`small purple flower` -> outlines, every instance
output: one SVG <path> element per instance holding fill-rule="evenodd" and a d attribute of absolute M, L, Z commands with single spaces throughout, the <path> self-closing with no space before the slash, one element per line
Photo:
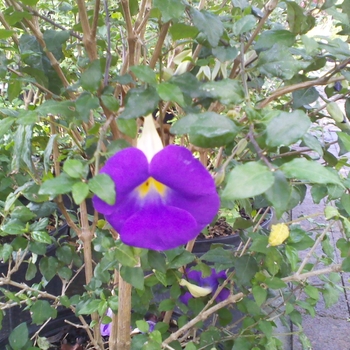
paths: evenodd
<path fill-rule="evenodd" d="M 109 224 L 120 234 L 120 238 L 125 244 L 136 247 L 157 250 L 168 250 L 185 244 L 196 237 L 204 227 L 212 221 L 219 208 L 219 199 L 212 176 L 199 161 L 195 159 L 189 150 L 181 146 L 170 145 L 161 150 L 157 149 L 156 153 L 152 155 L 137 148 L 128 148 L 120 151 L 107 160 L 100 173 L 108 174 L 114 182 L 117 195 L 115 205 L 110 205 L 103 201 L 97 196 L 93 196 L 93 203 L 96 210 L 104 215 Z"/>
<path fill-rule="evenodd" d="M 110 336 L 112 323 L 105 324 L 101 323 L 100 327 L 100 331 L 102 336 Z M 112 318 L 113 313 L 111 309 L 109 307 L 106 314 L 106 315 L 111 318 Z"/>
<path fill-rule="evenodd" d="M 227 277 L 225 271 L 220 271 L 218 274 L 215 269 L 211 269 L 211 274 L 207 277 L 202 277 L 202 272 L 193 270 L 186 273 L 186 276 L 189 281 L 188 282 L 192 283 L 196 286 L 200 287 L 203 291 L 203 296 L 211 293 L 214 294 L 219 286 Z M 229 290 L 224 288 L 217 296 L 215 300 L 218 302 L 220 302 L 228 298 L 229 294 L 230 294 Z M 183 303 L 187 305 L 189 300 L 195 296 L 191 294 L 191 286 L 189 289 L 190 291 L 181 296 L 180 299 Z M 183 283 L 184 286 L 187 286 L 188 283 Z M 204 291 L 207 290 L 207 293 Z"/>

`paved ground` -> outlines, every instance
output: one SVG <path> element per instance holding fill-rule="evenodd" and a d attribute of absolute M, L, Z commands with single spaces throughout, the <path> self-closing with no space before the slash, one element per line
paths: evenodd
<path fill-rule="evenodd" d="M 342 273 L 337 285 L 339 290 L 339 301 L 327 309 L 323 298 L 321 297 L 317 304 L 315 318 L 303 311 L 303 328 L 305 342 L 303 348 L 300 339 L 299 329 L 291 324 L 291 330 L 293 334 L 286 339 L 285 344 L 285 350 L 350 350 L 350 273 Z M 306 216 L 313 213 L 322 213 L 324 209 L 325 203 L 314 204 L 309 190 L 303 203 L 292 211 L 291 215 L 291 219 Z M 339 251 L 336 246 L 336 241 L 343 236 L 338 225 L 334 225 L 329 233 L 330 243 L 334 250 L 334 263 L 340 263 L 340 258 Z M 305 220 L 300 223 L 302 227 L 316 235 L 323 231 L 323 227 L 317 227 L 316 222 L 325 223 L 324 218 L 320 216 L 309 221 Z M 336 139 L 335 130 L 329 129 L 325 136 L 331 140 Z M 324 283 L 316 277 L 310 281 L 318 287 Z M 320 245 L 315 252 L 318 258 L 324 254 Z M 338 156 L 337 148 L 332 148 L 331 152 Z"/>
<path fill-rule="evenodd" d="M 303 348 L 298 335 L 292 335 L 289 340 L 290 341 L 286 349 L 297 350 L 305 349 L 320 350 L 350 350 L 350 285 L 349 281 L 350 273 L 342 273 L 338 283 L 339 289 L 339 301 L 327 309 L 322 296 L 317 304 L 315 318 L 303 311 L 303 330 L 307 338 L 306 341 L 310 345 Z M 317 205 L 313 203 L 310 193 L 308 193 L 304 202 L 292 212 L 292 219 L 313 213 L 322 212 L 324 206 L 324 202 Z M 342 236 L 338 226 L 335 226 L 330 233 L 330 242 L 334 250 L 334 262 L 339 264 L 340 260 L 339 252 L 335 245 L 338 238 Z M 302 221 L 301 226 L 307 230 L 311 230 L 316 234 L 324 229 L 317 229 L 312 222 Z M 322 281 L 316 277 L 311 280 L 313 284 L 320 286 Z M 324 254 L 320 245 L 315 252 L 318 257 Z M 292 332 L 299 332 L 298 328 L 291 324 Z M 322 217 L 317 217 L 315 221 L 322 222 Z"/>

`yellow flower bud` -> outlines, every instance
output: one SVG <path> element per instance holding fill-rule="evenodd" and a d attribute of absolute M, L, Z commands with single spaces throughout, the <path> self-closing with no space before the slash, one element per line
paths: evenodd
<path fill-rule="evenodd" d="M 289 236 L 289 229 L 287 225 L 283 223 L 278 223 L 280 224 L 273 225 L 271 226 L 271 230 L 268 241 L 270 246 L 276 246 L 282 244 Z"/>
<path fill-rule="evenodd" d="M 184 279 L 181 279 L 180 282 L 180 286 L 186 286 L 193 297 L 197 298 L 198 297 L 202 297 L 207 295 L 211 293 L 212 291 L 213 290 L 209 287 L 200 287 L 196 285 L 191 283 Z"/>

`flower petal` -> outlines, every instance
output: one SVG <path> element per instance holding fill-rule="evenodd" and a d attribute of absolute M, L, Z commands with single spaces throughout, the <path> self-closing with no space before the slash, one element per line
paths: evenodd
<path fill-rule="evenodd" d="M 143 151 L 147 158 L 149 162 L 150 162 L 154 155 L 164 148 L 160 137 L 156 129 L 153 117 L 151 114 L 144 118 L 144 123 L 142 132 L 141 136 L 137 141 L 137 148 Z"/>
<path fill-rule="evenodd" d="M 123 195 L 131 191 L 145 181 L 149 177 L 148 170 L 148 163 L 146 157 L 143 152 L 136 148 L 127 148 L 120 151 L 110 158 L 107 161 L 99 173 L 105 173 L 109 175 L 115 183 L 117 196 L 116 204 L 110 205 L 101 200 L 97 195 L 93 196 L 93 205 L 97 211 L 103 214 L 111 214 L 119 204 Z"/>
<path fill-rule="evenodd" d="M 199 196 L 187 195 L 173 190 L 168 193 L 166 197 L 166 201 L 167 205 L 169 205 L 181 208 L 189 212 L 196 219 L 198 226 L 198 231 L 200 231 L 213 220 L 219 209 L 220 205 L 220 200 L 216 192 L 215 193 Z"/>
<path fill-rule="evenodd" d="M 136 247 L 157 250 L 168 250 L 185 244 L 192 239 L 198 234 L 196 221 L 189 213 L 182 209 L 157 204 L 159 205 L 150 205 L 139 211 L 127 219 L 119 231 L 121 240 L 126 244 Z M 115 218 L 111 215 L 107 219 L 113 227 Z"/>
<path fill-rule="evenodd" d="M 187 149 L 183 147 L 173 145 L 169 145 L 155 155 L 150 164 L 150 175 L 163 184 L 185 195 L 194 195 L 198 196 L 216 194 L 216 189 L 214 181 L 210 174 L 198 160 L 194 158 L 191 152 Z"/>
<path fill-rule="evenodd" d="M 212 289 L 209 287 L 202 287 L 191 283 L 184 279 L 181 279 L 179 285 L 182 286 L 186 286 L 192 296 L 196 298 L 206 296 L 212 292 Z"/>

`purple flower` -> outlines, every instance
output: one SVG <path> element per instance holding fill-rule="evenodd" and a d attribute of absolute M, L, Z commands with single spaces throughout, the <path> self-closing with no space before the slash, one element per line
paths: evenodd
<path fill-rule="evenodd" d="M 105 324 L 101 323 L 100 327 L 100 331 L 102 336 L 110 336 L 112 323 Z M 106 315 L 111 318 L 112 318 L 113 313 L 111 309 L 109 307 L 106 314 Z"/>
<path fill-rule="evenodd" d="M 111 333 L 111 331 L 112 323 L 104 324 L 102 323 L 100 326 L 100 331 L 102 336 L 109 337 Z M 148 323 L 149 327 L 149 332 L 153 332 L 155 328 L 156 324 L 157 323 L 151 320 L 147 320 L 146 322 Z M 132 335 L 133 334 L 143 333 L 137 328 L 133 329 L 130 329 Z M 109 307 L 106 314 L 106 315 L 111 318 L 112 318 L 113 313 L 111 309 Z"/>
<path fill-rule="evenodd" d="M 187 305 L 189 300 L 193 297 L 199 296 L 203 296 L 207 295 L 211 293 L 214 294 L 219 286 L 227 277 L 225 270 L 217 273 L 215 269 L 211 269 L 211 274 L 207 277 L 202 277 L 202 272 L 193 270 L 188 272 L 186 275 L 189 281 L 181 280 L 180 285 L 187 286 L 189 291 L 180 297 L 180 299 L 183 303 Z M 228 289 L 223 289 L 217 296 L 215 300 L 218 302 L 220 302 L 228 298 L 230 293 Z"/>
<path fill-rule="evenodd" d="M 137 148 L 128 148 L 121 151 L 109 158 L 100 172 L 110 175 L 115 184 L 117 196 L 115 205 L 110 205 L 103 201 L 96 195 L 93 199 L 93 203 L 96 210 L 105 215 L 106 219 L 110 224 L 120 235 L 121 240 L 127 245 L 156 250 L 166 250 L 180 246 L 195 238 L 203 228 L 211 222 L 219 208 L 219 199 L 212 176 L 199 161 L 195 159 L 189 150 L 181 146 L 170 145 L 161 150 L 157 149 L 156 153 L 152 155 Z"/>

